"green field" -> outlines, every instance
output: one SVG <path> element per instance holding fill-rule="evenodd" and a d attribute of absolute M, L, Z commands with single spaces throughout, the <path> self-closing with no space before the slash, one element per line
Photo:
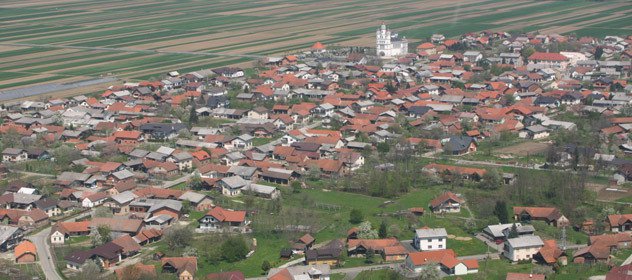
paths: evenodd
<path fill-rule="evenodd" d="M 447 36 L 457 36 L 463 33 L 486 30 L 505 31 L 519 30 L 555 32 L 558 27 L 572 27 L 563 31 L 592 36 L 625 35 L 629 32 L 631 6 L 623 0 L 600 2 L 577 0 L 562 1 L 510 0 L 417 1 L 411 0 L 384 1 L 380 0 L 332 1 L 292 1 L 282 0 L 270 2 L 236 1 L 226 2 L 183 0 L 80 1 L 57 1 L 45 4 L 34 0 L 7 0 L 0 4 L 0 44 L 37 44 L 37 47 L 0 45 L 0 57 L 7 62 L 0 66 L 0 89 L 71 78 L 84 79 L 113 73 L 127 80 L 142 79 L 158 76 L 172 70 L 183 72 L 224 65 L 246 63 L 253 59 L 236 57 L 131 53 L 126 50 L 79 50 L 53 46 L 71 46 L 125 48 L 140 50 L 156 50 L 209 52 L 235 55 L 244 54 L 277 55 L 307 48 L 317 40 L 329 45 L 357 45 L 372 46 L 375 26 L 381 21 L 386 22 L 391 28 L 416 42 L 422 41 L 433 33 L 442 33 Z"/>

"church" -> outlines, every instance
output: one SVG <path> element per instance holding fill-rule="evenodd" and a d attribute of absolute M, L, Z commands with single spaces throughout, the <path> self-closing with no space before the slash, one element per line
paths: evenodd
<path fill-rule="evenodd" d="M 380 58 L 384 58 L 386 59 L 406 55 L 408 52 L 408 40 L 404 37 L 400 38 L 397 33 L 393 33 L 389 30 L 385 24 L 382 24 L 376 32 L 376 46 L 377 54 Z"/>

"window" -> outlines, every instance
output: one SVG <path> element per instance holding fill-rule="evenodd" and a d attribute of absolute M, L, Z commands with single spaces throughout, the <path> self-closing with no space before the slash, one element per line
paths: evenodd
<path fill-rule="evenodd" d="M 428 249 L 432 249 L 433 246 L 432 245 L 428 245 Z"/>
<path fill-rule="evenodd" d="M 441 249 L 443 248 L 443 245 L 438 245 L 438 248 Z"/>
<path fill-rule="evenodd" d="M 443 241 L 443 238 L 439 238 L 438 241 L 441 242 Z"/>

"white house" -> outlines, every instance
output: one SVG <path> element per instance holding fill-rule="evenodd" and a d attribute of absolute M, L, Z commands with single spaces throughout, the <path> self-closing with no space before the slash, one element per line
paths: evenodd
<path fill-rule="evenodd" d="M 413 246 L 421 251 L 426 251 L 439 250 L 446 249 L 447 245 L 447 231 L 443 228 L 422 228 L 416 230 L 415 236 L 413 240 Z"/>
<path fill-rule="evenodd" d="M 511 238 L 504 242 L 503 255 L 510 260 L 514 262 L 525 260 L 531 260 L 536 253 L 545 245 L 542 240 L 539 236 L 533 235 L 526 235 L 515 238 Z"/>
<path fill-rule="evenodd" d="M 252 141 L 253 137 L 248 134 L 244 134 L 234 138 L 231 142 L 232 146 L 237 149 L 248 149 L 252 147 Z"/>
<path fill-rule="evenodd" d="M 25 161 L 28 159 L 28 155 L 26 151 L 22 149 L 16 148 L 7 148 L 3 150 L 2 154 L 3 162 L 18 162 Z"/>
<path fill-rule="evenodd" d="M 88 196 L 83 199 L 82 202 L 82 206 L 88 208 L 92 208 L 100 205 L 103 204 L 108 197 L 106 193 L 104 192 L 100 192 Z"/>

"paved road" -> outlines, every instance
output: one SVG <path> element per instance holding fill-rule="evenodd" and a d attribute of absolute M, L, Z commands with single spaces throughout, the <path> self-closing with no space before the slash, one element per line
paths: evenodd
<path fill-rule="evenodd" d="M 47 228 L 32 236 L 31 235 L 31 240 L 35 245 L 37 250 L 37 254 L 39 259 L 39 263 L 47 280 L 61 280 L 63 279 L 58 273 L 55 267 L 54 261 L 50 251 L 50 248 L 47 243 L 49 232 L 50 234 L 50 227 Z"/>
<path fill-rule="evenodd" d="M 56 269 L 55 261 L 51 253 L 50 247 L 48 244 L 49 236 L 51 229 L 51 225 L 35 234 L 30 236 L 29 239 L 35 244 L 40 265 L 47 280 L 61 280 L 63 279 L 58 273 Z M 75 220 L 92 214 L 93 210 L 68 219 L 69 220 Z"/>

